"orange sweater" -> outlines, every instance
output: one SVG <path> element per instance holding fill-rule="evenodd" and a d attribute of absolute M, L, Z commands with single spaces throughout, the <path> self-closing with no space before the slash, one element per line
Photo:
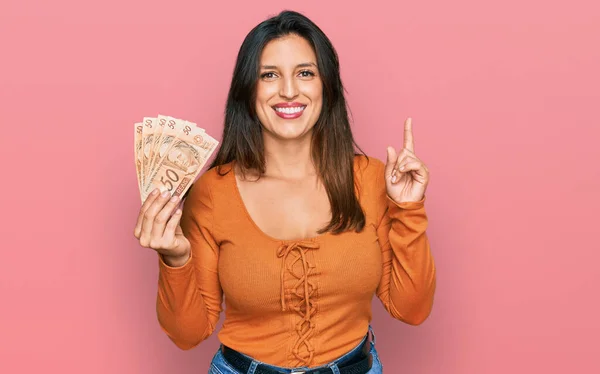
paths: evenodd
<path fill-rule="evenodd" d="M 436 283 L 435 267 L 426 233 L 427 219 L 423 201 L 396 204 L 387 196 L 384 178 L 384 163 L 374 158 L 355 157 L 355 170 L 359 188 L 359 199 L 366 216 L 366 225 L 362 233 L 348 232 L 338 235 L 326 233 L 314 238 L 299 240 L 277 240 L 262 232 L 249 216 L 239 193 L 231 164 L 222 167 L 232 171 L 220 177 L 215 168 L 206 171 L 191 188 L 185 203 L 181 226 L 192 247 L 192 254 L 187 264 L 176 268 L 167 266 L 159 255 L 159 275 L 157 309 L 159 323 L 171 340 L 181 349 L 191 349 L 213 333 L 220 316 L 223 294 L 225 298 L 225 320 L 218 337 L 223 344 L 266 363 L 283 367 L 318 366 L 336 359 L 356 346 L 366 333 L 372 316 L 371 303 L 374 294 L 379 298 L 390 315 L 409 324 L 418 324 L 425 320 L 431 311 Z"/>

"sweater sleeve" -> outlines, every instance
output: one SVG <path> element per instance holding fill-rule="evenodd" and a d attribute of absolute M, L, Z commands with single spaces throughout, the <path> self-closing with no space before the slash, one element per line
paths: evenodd
<path fill-rule="evenodd" d="M 217 268 L 218 264 L 219 248 L 214 236 L 215 227 L 213 217 L 213 203 L 209 183 L 205 183 L 205 174 L 191 187 L 188 196 L 184 202 L 182 218 L 180 222 L 182 230 L 185 236 L 191 243 L 191 255 L 188 261 L 181 267 L 170 267 L 163 261 L 162 256 L 158 255 L 159 271 L 157 302 L 157 314 L 159 323 L 162 329 L 173 342 L 181 349 L 191 349 L 209 337 L 214 331 L 220 315 L 222 302 L 222 290 L 219 282 Z"/>
<path fill-rule="evenodd" d="M 384 165 L 380 162 L 377 171 L 378 175 L 371 180 L 375 181 L 378 226 L 377 233 L 382 252 L 383 266 L 382 278 L 377 290 L 377 295 L 390 315 L 394 318 L 412 325 L 418 325 L 425 321 L 431 312 L 436 285 L 436 270 L 426 231 L 428 222 L 424 204 L 425 196 L 421 201 L 396 204 L 387 194 L 384 173 Z"/>

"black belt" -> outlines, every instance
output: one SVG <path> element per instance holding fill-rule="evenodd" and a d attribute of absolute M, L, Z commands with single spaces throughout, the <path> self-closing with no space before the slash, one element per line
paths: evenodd
<path fill-rule="evenodd" d="M 370 353 L 371 334 L 369 333 L 364 343 L 360 346 L 360 351 L 346 361 L 343 361 L 338 364 L 340 374 L 365 374 L 372 368 L 373 359 Z M 236 351 L 222 344 L 221 350 L 224 358 L 232 367 L 241 373 L 247 373 L 253 360 Z M 259 363 L 254 372 L 256 374 L 280 374 L 285 373 Z M 324 368 L 313 369 L 302 371 L 293 371 L 293 373 L 302 374 L 327 374 L 334 373 L 331 368 L 323 367 Z"/>

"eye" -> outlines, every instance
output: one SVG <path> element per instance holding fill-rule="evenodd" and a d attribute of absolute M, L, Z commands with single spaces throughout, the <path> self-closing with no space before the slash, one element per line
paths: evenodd
<path fill-rule="evenodd" d="M 315 73 L 309 70 L 304 70 L 300 72 L 300 76 L 304 78 L 311 77 L 315 76 Z"/>
<path fill-rule="evenodd" d="M 262 79 L 271 79 L 275 78 L 275 73 L 273 72 L 264 72 L 266 73 L 262 73 L 261 76 Z"/>

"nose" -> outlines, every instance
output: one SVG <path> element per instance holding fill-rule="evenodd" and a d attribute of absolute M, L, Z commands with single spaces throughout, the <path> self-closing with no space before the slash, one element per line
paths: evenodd
<path fill-rule="evenodd" d="M 281 79 L 280 96 L 285 98 L 289 100 L 294 98 L 299 95 L 298 94 L 298 88 L 296 83 L 293 77 L 289 77 L 285 79 Z"/>

